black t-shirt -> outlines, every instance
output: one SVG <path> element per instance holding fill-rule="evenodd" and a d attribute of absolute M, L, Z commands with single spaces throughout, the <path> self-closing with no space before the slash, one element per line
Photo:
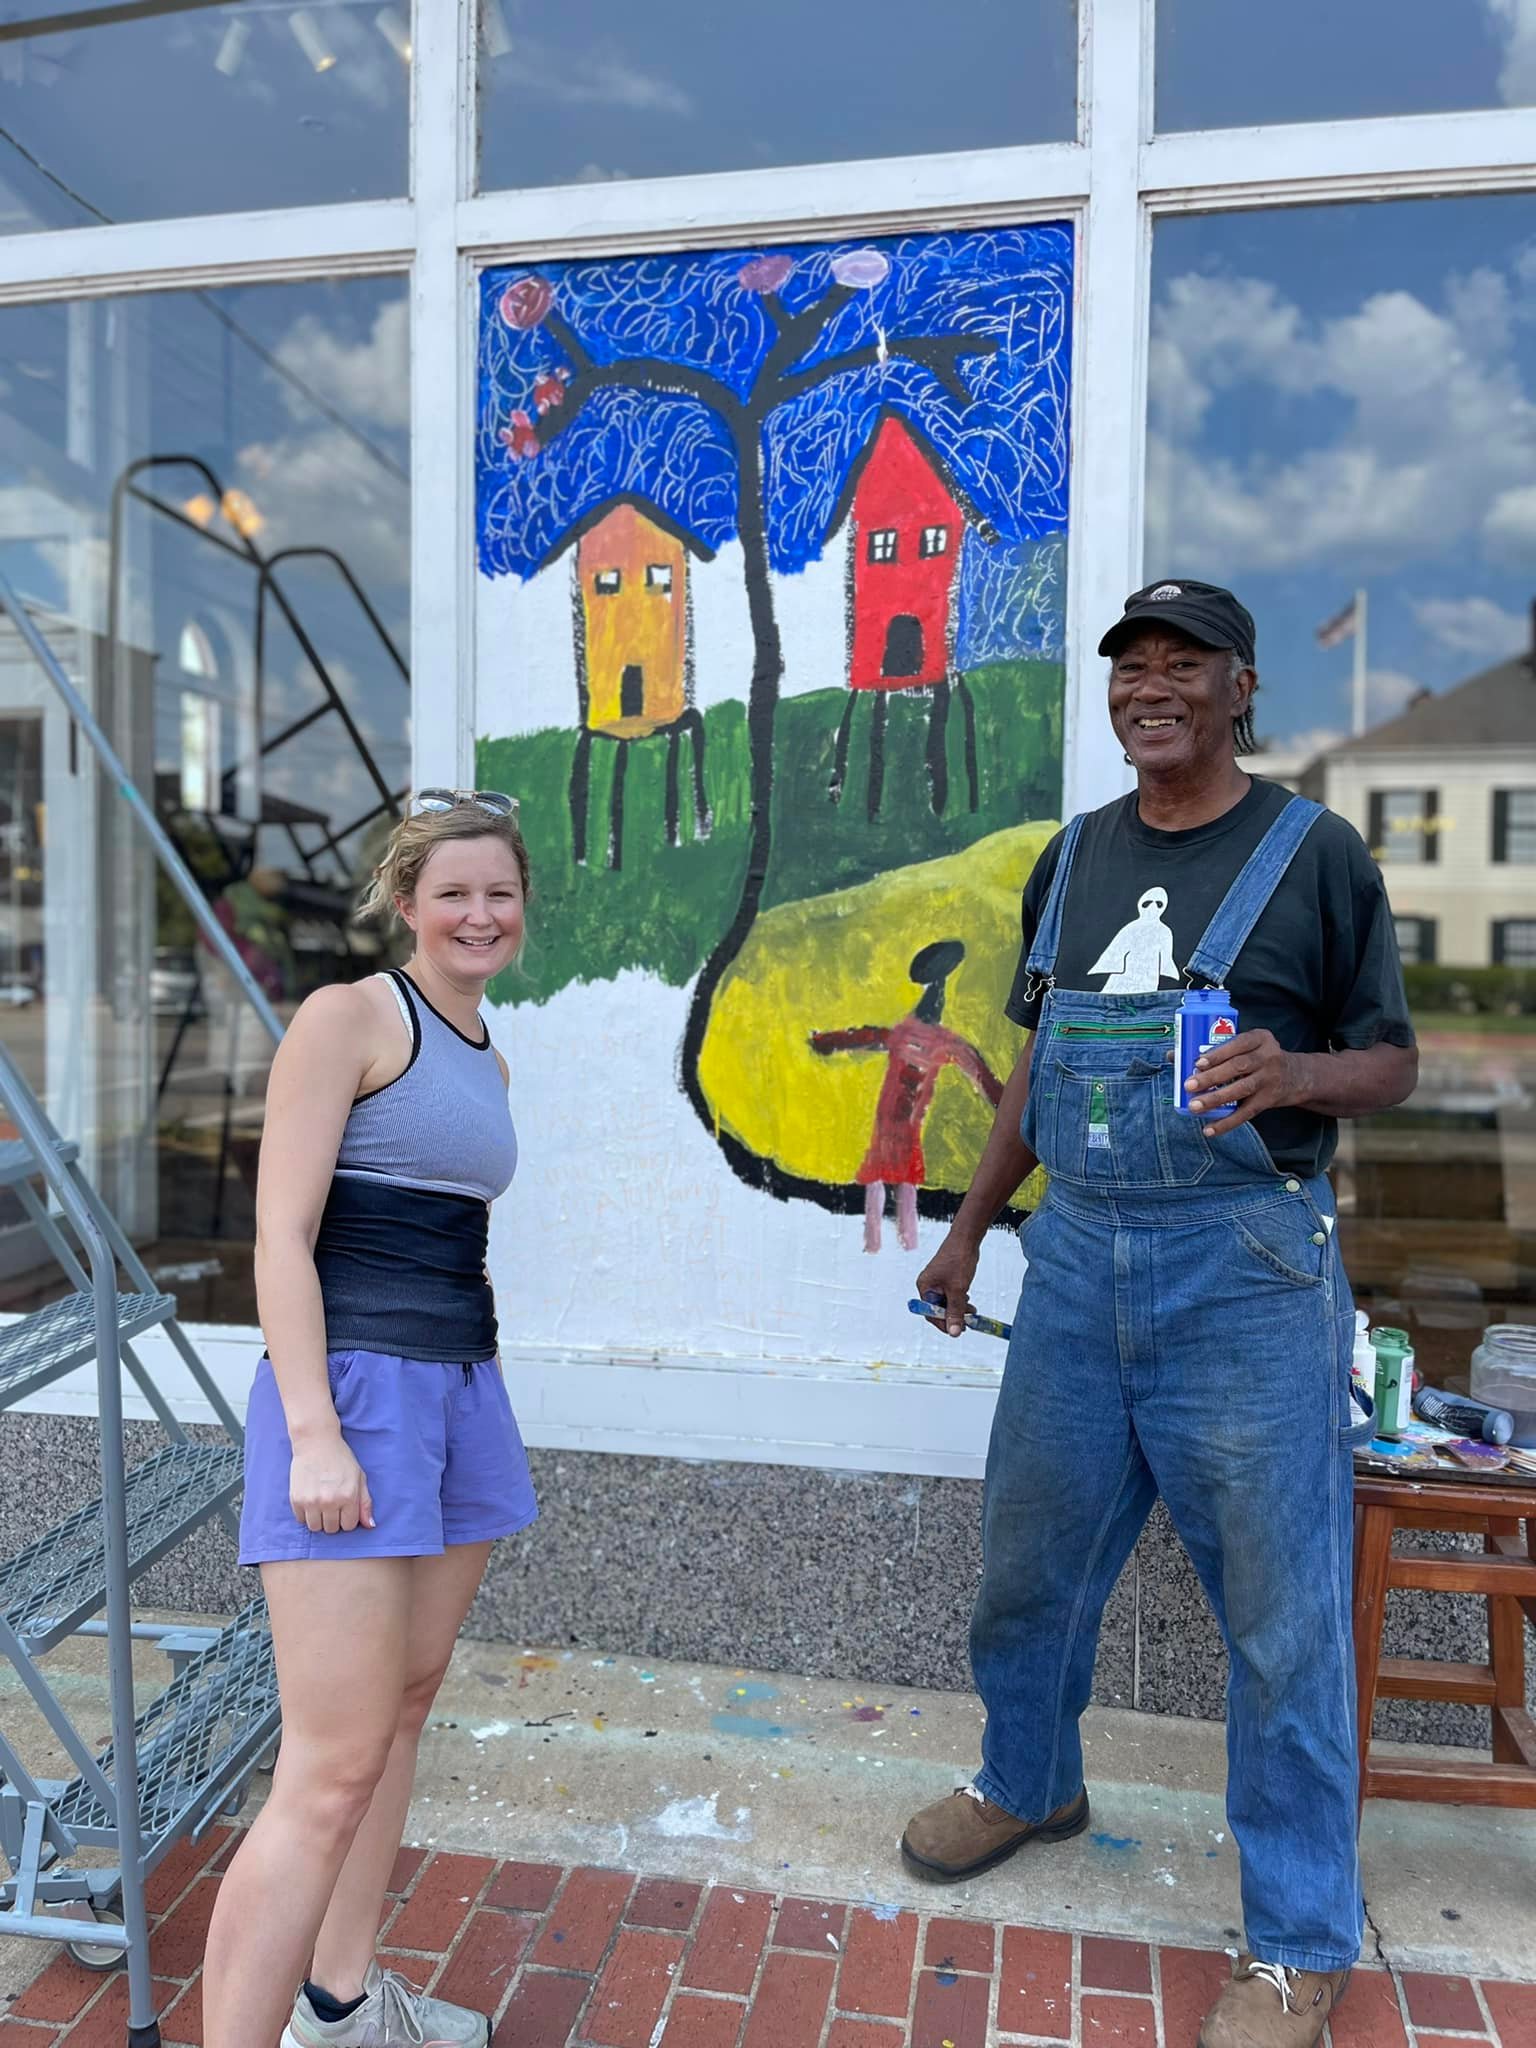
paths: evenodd
<path fill-rule="evenodd" d="M 1228 982 L 1241 1029 L 1267 1029 L 1289 1051 L 1367 1049 L 1382 1041 L 1407 1048 L 1414 1042 L 1393 924 L 1381 876 L 1359 834 L 1330 811 L 1315 821 L 1235 963 Z M 1282 786 L 1257 778 L 1236 807 L 1209 824 L 1176 833 L 1153 829 L 1140 820 L 1135 792 L 1089 815 L 1079 841 L 1065 903 L 1055 980 L 1064 989 L 1131 993 L 1176 988 L 1217 907 L 1290 795 Z M 1287 1108 L 1263 1113 L 1254 1121 L 1280 1169 L 1308 1177 L 1325 1170 L 1336 1149 L 1337 1123 L 1310 1111 Z M 1023 946 L 1006 1014 L 1031 1031 L 1039 1024 L 1042 996 L 1029 1001 L 1028 957 L 1060 857 L 1062 834 L 1046 847 L 1025 886 L 1022 908 Z"/>

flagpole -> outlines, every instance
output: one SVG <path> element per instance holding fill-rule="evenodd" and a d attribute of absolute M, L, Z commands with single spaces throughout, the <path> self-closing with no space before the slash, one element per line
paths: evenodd
<path fill-rule="evenodd" d="M 1357 588 L 1354 604 L 1352 711 L 1352 727 L 1355 737 L 1365 733 L 1367 720 L 1367 592 L 1364 586 Z"/>

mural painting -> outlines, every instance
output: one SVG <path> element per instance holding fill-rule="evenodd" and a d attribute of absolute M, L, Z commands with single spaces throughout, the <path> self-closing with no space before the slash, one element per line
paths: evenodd
<path fill-rule="evenodd" d="M 718 1164 L 753 1194 L 863 1217 L 865 1247 L 916 1247 L 919 1217 L 949 1214 L 968 1181 L 1019 1038 L 1002 1014 L 1018 943 L 1018 893 L 1059 812 L 1072 244 L 1068 228 L 1050 225 L 835 245 L 629 258 L 492 271 L 483 276 L 477 455 L 479 779 L 520 794 L 539 896 L 526 968 L 492 991 L 522 1016 L 558 1009 L 567 1044 L 585 1016 L 632 1080 L 645 1074 L 647 1159 L 667 1125 L 679 1156 L 702 1157 L 674 1120 L 690 1118 Z M 624 1130 L 605 1133 L 620 1182 L 639 1177 Z"/>

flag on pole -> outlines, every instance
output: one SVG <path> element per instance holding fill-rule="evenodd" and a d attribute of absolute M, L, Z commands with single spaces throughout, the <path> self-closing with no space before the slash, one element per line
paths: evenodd
<path fill-rule="evenodd" d="M 1324 649 L 1335 647 L 1353 636 L 1359 628 L 1359 593 L 1341 611 L 1316 629 L 1316 641 Z"/>

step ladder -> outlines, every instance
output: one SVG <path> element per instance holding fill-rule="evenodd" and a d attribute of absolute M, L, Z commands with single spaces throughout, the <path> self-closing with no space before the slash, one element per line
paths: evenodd
<path fill-rule="evenodd" d="M 0 1186 L 15 1194 L 73 1291 L 0 1329 L 0 1410 L 95 1360 L 99 1406 L 101 1493 L 0 1565 L 0 1646 L 76 1773 L 58 1781 L 33 1776 L 0 1716 L 0 1936 L 30 1935 L 61 1942 L 87 1967 L 128 1966 L 130 2048 L 158 2048 L 145 1901 L 145 1880 L 176 1841 L 196 1837 L 239 1800 L 279 1736 L 279 1715 L 272 1645 L 264 1603 L 257 1597 L 223 1629 L 134 1624 L 130 1588 L 140 1574 L 216 1517 L 234 1531 L 244 1438 L 239 1421 L 176 1319 L 176 1301 L 160 1290 L 80 1167 L 78 1147 L 57 1132 L 6 1049 L 0 1045 L 0 1108 L 19 1136 L 0 1144 Z M 43 1666 L 47 1653 L 77 1634 L 106 1637 L 112 1738 L 99 1752 L 83 1737 Z M 191 1440 L 132 1342 L 151 1330 L 163 1331 L 219 1419 L 222 1438 Z M 166 1434 L 165 1446 L 135 1466 L 126 1465 L 121 1401 L 126 1369 Z M 135 1638 L 156 1640 L 172 1661 L 171 1683 L 141 1712 L 135 1708 L 132 1651 Z M 82 1867 L 82 1850 L 110 1853 Z"/>

